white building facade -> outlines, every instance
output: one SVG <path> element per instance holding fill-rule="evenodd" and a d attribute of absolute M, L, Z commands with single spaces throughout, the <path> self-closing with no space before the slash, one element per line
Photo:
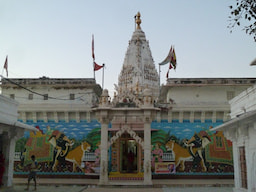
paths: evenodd
<path fill-rule="evenodd" d="M 256 170 L 255 166 L 256 164 L 256 140 L 255 142 L 256 134 L 256 86 L 254 85 L 246 90 L 230 101 L 231 109 L 231 120 L 226 122 L 222 125 L 215 128 L 214 130 L 220 130 L 224 131 L 224 135 L 228 138 L 233 142 L 234 170 L 235 186 L 234 191 L 236 192 L 241 191 L 256 192 L 256 182 L 255 184 Z"/>
<path fill-rule="evenodd" d="M 122 68 L 118 80 L 114 97 L 110 98 L 107 90 L 102 91 L 100 86 L 96 83 L 95 79 L 55 79 L 43 77 L 38 79 L 2 79 L 2 95 L 16 99 L 20 104 L 18 110 L 20 121 L 34 127 L 38 127 L 39 131 L 35 134 L 31 133 L 24 136 L 24 143 L 17 152 L 22 155 L 25 163 L 29 163 L 29 154 L 36 154 L 38 162 L 41 166 L 40 172 L 44 174 L 64 175 L 68 174 L 100 178 L 100 184 L 104 185 L 120 180 L 127 184 L 131 181 L 138 181 L 143 185 L 152 185 L 152 178 L 199 177 L 205 176 L 215 178 L 213 177 L 233 178 L 234 170 L 233 166 L 232 143 L 223 136 L 222 132 L 213 132 L 212 128 L 222 124 L 230 118 L 230 110 L 229 101 L 251 86 L 256 82 L 256 78 L 169 78 L 164 86 L 159 86 L 159 78 L 145 33 L 141 29 L 141 21 L 139 12 L 136 17 L 137 26 L 129 42 Z M 18 158 L 14 166 L 16 176 L 22 175 L 25 171 Z"/>
<path fill-rule="evenodd" d="M 18 121 L 18 112 L 17 114 L 18 103 L 15 101 L 9 98 L 4 97 L 0 94 L 0 147 L 1 155 L 3 155 L 4 161 L 4 171 L 5 172 L 1 173 L 1 178 L 2 177 L 0 182 L 2 183 L 4 187 L 11 187 L 13 183 L 14 160 L 15 149 L 15 145 L 17 140 L 24 135 L 25 130 L 32 131 L 37 131 L 36 129 L 28 125 L 22 123 Z M 2 176 L 3 173 L 3 178 Z"/>

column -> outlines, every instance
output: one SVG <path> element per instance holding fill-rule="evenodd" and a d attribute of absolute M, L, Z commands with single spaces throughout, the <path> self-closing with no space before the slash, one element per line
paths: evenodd
<path fill-rule="evenodd" d="M 106 117 L 102 117 L 101 120 L 101 141 L 100 148 L 101 152 L 100 163 L 100 174 L 99 185 L 104 185 L 108 183 L 108 123 L 109 123 Z"/>
<path fill-rule="evenodd" d="M 182 123 L 183 121 L 183 111 L 179 111 L 179 123 Z"/>
<path fill-rule="evenodd" d="M 15 147 L 17 138 L 17 134 L 19 136 L 25 132 L 21 130 L 13 129 L 12 132 L 8 132 L 8 136 L 7 134 L 6 137 L 3 137 L 4 141 L 3 142 L 5 145 L 3 149 L 3 153 L 5 157 L 5 168 L 6 166 L 5 172 L 3 178 L 3 183 L 5 183 L 7 187 L 11 187 L 13 183 L 13 177 L 14 163 L 14 159 Z"/>
<path fill-rule="evenodd" d="M 236 189 L 239 189 L 240 187 L 240 182 L 241 178 L 240 173 L 239 157 L 239 153 L 237 143 L 236 141 L 232 141 L 233 151 L 233 158 L 234 174 L 234 184 Z"/>
<path fill-rule="evenodd" d="M 44 122 L 48 122 L 47 113 L 45 112 L 43 112 L 43 118 Z"/>
<path fill-rule="evenodd" d="M 37 116 L 36 112 L 32 112 L 32 116 L 33 122 L 37 122 Z"/>
<path fill-rule="evenodd" d="M 193 123 L 195 118 L 194 115 L 194 111 L 191 111 L 190 114 L 190 123 Z"/>
<path fill-rule="evenodd" d="M 201 123 L 205 123 L 205 111 L 202 111 L 201 114 Z"/>
<path fill-rule="evenodd" d="M 86 111 L 86 118 L 87 122 L 90 122 L 91 120 L 91 113 L 88 109 L 88 111 Z"/>
<path fill-rule="evenodd" d="M 68 112 L 64 112 L 64 114 L 65 122 L 68 123 L 69 121 L 69 116 Z"/>
<path fill-rule="evenodd" d="M 216 115 L 216 111 L 213 111 L 212 116 L 212 122 L 215 123 L 216 123 L 216 119 L 217 119 Z"/>
<path fill-rule="evenodd" d="M 172 112 L 171 110 L 168 110 L 168 122 L 172 122 L 173 119 Z"/>
<path fill-rule="evenodd" d="M 151 164 L 151 129 L 150 125 L 151 121 L 150 116 L 150 111 L 144 111 L 144 184 L 147 185 L 152 185 L 152 181 Z"/>
<path fill-rule="evenodd" d="M 76 122 L 80 122 L 80 113 L 77 111 L 75 114 Z"/>
<path fill-rule="evenodd" d="M 58 116 L 57 112 L 54 112 L 53 116 L 54 114 L 54 120 L 57 124 L 58 122 Z"/>

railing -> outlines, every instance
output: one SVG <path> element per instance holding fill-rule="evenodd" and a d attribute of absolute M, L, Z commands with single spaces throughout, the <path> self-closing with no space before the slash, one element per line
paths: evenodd
<path fill-rule="evenodd" d="M 175 161 L 175 155 L 171 152 L 167 152 L 169 153 L 163 153 L 162 159 L 164 160 L 162 161 Z"/>
<path fill-rule="evenodd" d="M 20 161 L 20 158 L 21 152 L 15 152 L 14 155 L 14 161 Z"/>
<path fill-rule="evenodd" d="M 163 153 L 162 160 L 165 161 L 174 161 L 175 159 L 175 155 L 171 152 L 166 152 L 168 153 Z M 83 161 L 95 161 L 96 159 L 96 157 L 94 152 L 88 152 L 90 153 L 85 153 L 83 159 Z M 14 157 L 14 161 L 20 161 L 20 158 L 21 152 L 15 152 Z M 151 160 L 153 157 L 153 155 L 151 155 Z"/>
<path fill-rule="evenodd" d="M 88 152 L 90 153 L 85 153 L 83 159 L 83 161 L 95 161 L 96 159 L 95 153 L 93 152 Z"/>

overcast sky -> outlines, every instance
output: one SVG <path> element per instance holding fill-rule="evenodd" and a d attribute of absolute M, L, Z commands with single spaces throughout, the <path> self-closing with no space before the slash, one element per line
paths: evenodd
<path fill-rule="evenodd" d="M 104 87 L 113 92 L 114 84 L 118 84 L 118 78 L 129 42 L 135 29 L 134 16 L 140 10 L 142 23 L 141 28 L 145 33 L 158 71 L 158 65 L 167 55 L 171 45 L 174 45 L 177 58 L 177 71 L 170 71 L 169 77 L 180 78 L 199 77 L 256 77 L 256 67 L 249 66 L 250 62 L 256 58 L 256 44 L 251 36 L 246 35 L 241 27 L 235 28 L 232 34 L 227 27 L 229 23 L 228 18 L 230 12 L 229 5 L 236 1 L 229 0 L 121 0 L 0 0 L 0 64 L 4 65 L 6 55 L 8 55 L 9 67 L 9 78 L 38 78 L 44 76 L 52 78 L 93 78 L 91 42 L 94 33 L 95 56 L 97 64 L 106 64 Z M 168 66 L 161 67 L 161 83 L 166 83 L 166 74 Z M 102 85 L 102 70 L 96 72 L 96 82 Z"/>

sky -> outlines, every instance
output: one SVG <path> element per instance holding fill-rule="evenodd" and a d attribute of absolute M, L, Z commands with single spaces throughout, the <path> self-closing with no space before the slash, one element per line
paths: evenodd
<path fill-rule="evenodd" d="M 106 67 L 104 71 L 104 84 L 102 84 L 103 70 L 95 72 L 96 82 L 114 94 L 114 84 L 118 84 L 118 77 L 122 67 L 129 41 L 135 29 L 134 17 L 139 10 L 141 14 L 141 27 L 144 32 L 148 41 L 157 70 L 159 64 L 167 55 L 171 46 L 175 47 L 177 62 L 177 69 L 169 72 L 169 78 L 201 78 L 256 77 L 256 66 L 249 66 L 250 62 L 256 58 L 256 44 L 251 36 L 247 35 L 240 27 L 236 27 L 231 34 L 228 28 L 230 11 L 229 6 L 236 2 L 232 0 L 152 0 L 66 0 L 0 0 L 0 60 L 1 74 L 6 77 L 6 73 L 3 68 L 6 56 L 8 55 L 8 78 L 38 78 L 44 76 L 51 78 L 93 78 L 92 35 L 94 35 L 94 49 L 96 61 L 100 65 L 104 63 Z M 161 68 L 161 84 L 165 84 L 168 64 Z"/>

